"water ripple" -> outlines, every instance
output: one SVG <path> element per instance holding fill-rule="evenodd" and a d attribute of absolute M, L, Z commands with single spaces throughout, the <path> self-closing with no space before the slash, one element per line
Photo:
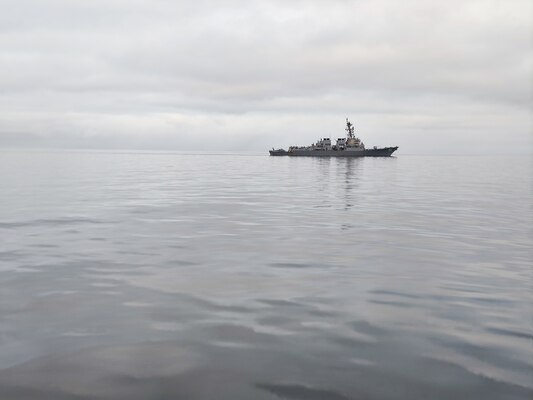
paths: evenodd
<path fill-rule="evenodd" d="M 528 160 L 522 158 L 444 157 L 431 158 L 402 156 L 397 158 L 348 160 L 167 153 L 45 153 L 2 153 L 0 212 L 0 398 L 41 399 L 189 398 L 194 399 L 399 399 L 468 398 L 490 400 L 532 398 L 531 315 L 531 238 L 530 180 Z"/>

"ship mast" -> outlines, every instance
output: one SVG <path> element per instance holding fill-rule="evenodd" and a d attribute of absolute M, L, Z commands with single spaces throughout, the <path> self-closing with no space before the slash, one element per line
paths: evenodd
<path fill-rule="evenodd" d="M 346 126 L 345 130 L 347 131 L 347 137 L 350 138 L 354 138 L 354 129 L 355 129 L 352 123 L 350 122 L 349 121 L 347 117 L 346 120 Z"/>

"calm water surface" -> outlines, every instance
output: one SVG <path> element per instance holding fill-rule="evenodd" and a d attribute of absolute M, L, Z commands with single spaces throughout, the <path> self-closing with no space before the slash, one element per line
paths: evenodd
<path fill-rule="evenodd" d="M 531 204 L 531 165 L 528 157 L 428 157 L 402 156 L 380 159 L 294 159 L 261 155 L 65 152 L 0 152 L 0 399 L 303 399 L 531 399 L 533 395 Z"/>

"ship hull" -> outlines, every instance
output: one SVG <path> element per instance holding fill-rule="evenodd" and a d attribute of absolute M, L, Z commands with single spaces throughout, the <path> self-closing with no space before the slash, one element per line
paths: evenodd
<path fill-rule="evenodd" d="M 269 152 L 271 156 L 282 156 L 289 155 L 287 151 L 282 149 L 278 149 L 280 150 L 270 150 Z"/>
<path fill-rule="evenodd" d="M 295 149 L 290 151 L 280 150 L 272 150 L 269 152 L 271 156 L 311 157 L 383 157 L 389 157 L 399 148 L 397 147 L 390 147 L 371 149 L 367 149 L 358 151 L 342 150 L 301 150 Z"/>

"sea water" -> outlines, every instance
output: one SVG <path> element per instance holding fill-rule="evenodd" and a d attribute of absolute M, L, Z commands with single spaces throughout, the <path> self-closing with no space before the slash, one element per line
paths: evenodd
<path fill-rule="evenodd" d="M 385 399 L 529 399 L 533 398 L 531 204 L 531 166 L 529 157 L 488 157 L 406 156 L 386 158 L 341 159 L 270 157 L 266 154 L 27 151 L 0 152 L 0 398 L 5 399 Z"/>

